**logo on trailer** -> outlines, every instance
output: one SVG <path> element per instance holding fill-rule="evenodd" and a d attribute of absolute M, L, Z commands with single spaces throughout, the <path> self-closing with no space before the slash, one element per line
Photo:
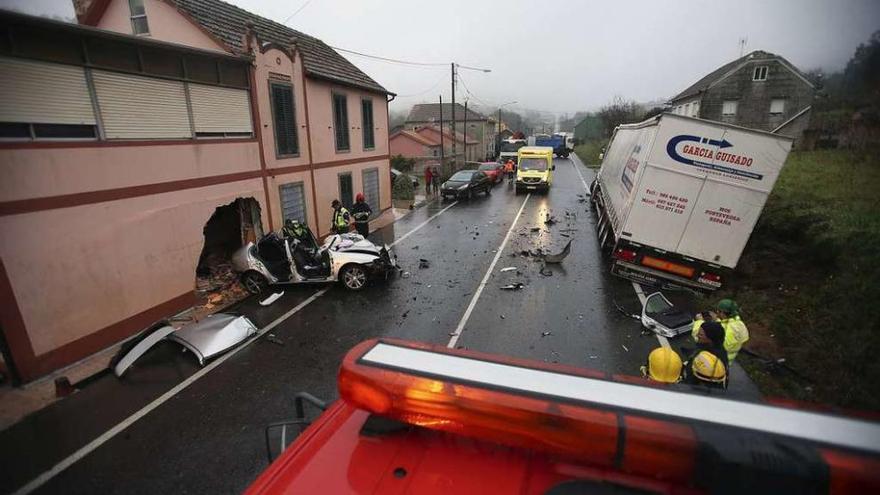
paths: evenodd
<path fill-rule="evenodd" d="M 752 167 L 753 158 L 724 151 L 734 145 L 725 139 L 717 140 L 690 135 L 679 135 L 670 139 L 667 145 L 667 154 L 675 161 L 688 165 L 751 179 L 762 180 L 764 175 L 730 167 L 729 165 L 744 167 Z M 711 163 L 703 160 L 713 160 L 717 163 Z M 677 145 L 685 143 L 679 150 Z"/>

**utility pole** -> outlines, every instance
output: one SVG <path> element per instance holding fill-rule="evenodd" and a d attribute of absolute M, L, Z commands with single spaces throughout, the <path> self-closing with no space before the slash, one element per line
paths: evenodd
<path fill-rule="evenodd" d="M 444 127 L 443 126 L 442 98 L 442 95 L 439 96 L 440 106 L 440 124 L 439 128 L 440 132 L 440 164 L 439 171 L 445 174 L 444 146 L 443 131 Z"/>
<path fill-rule="evenodd" d="M 457 161 L 456 154 L 456 149 L 455 128 L 456 124 L 455 113 L 455 97 L 456 75 L 456 65 L 453 61 L 451 64 L 451 103 L 452 109 L 451 120 L 452 134 L 453 138 L 452 145 L 452 154 L 453 162 Z"/>
<path fill-rule="evenodd" d="M 467 109 L 468 101 L 466 98 L 464 106 L 464 114 L 463 121 L 464 119 L 463 144 L 463 149 L 464 161 L 467 161 L 468 158 L 467 153 Z"/>

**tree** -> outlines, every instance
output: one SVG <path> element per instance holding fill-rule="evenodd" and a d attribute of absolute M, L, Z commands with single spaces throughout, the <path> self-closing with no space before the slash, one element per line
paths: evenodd
<path fill-rule="evenodd" d="M 610 137 L 613 131 L 618 125 L 628 123 L 637 122 L 642 119 L 643 113 L 641 106 L 632 100 L 625 100 L 620 96 L 615 96 L 611 103 L 604 106 L 599 110 L 598 114 L 602 121 L 603 127 L 603 133 L 605 137 Z"/>

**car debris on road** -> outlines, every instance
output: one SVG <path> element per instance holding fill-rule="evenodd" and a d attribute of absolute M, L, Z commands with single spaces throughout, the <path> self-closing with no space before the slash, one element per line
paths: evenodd
<path fill-rule="evenodd" d="M 521 290 L 524 286 L 525 285 L 521 282 L 517 282 L 517 283 L 510 284 L 500 287 L 501 290 Z"/>
<path fill-rule="evenodd" d="M 265 299 L 261 301 L 260 300 L 260 305 L 263 306 L 268 306 L 270 305 L 279 299 L 284 293 L 284 291 L 280 292 L 278 292 L 271 295 Z"/>
<path fill-rule="evenodd" d="M 561 252 L 556 254 L 548 254 L 544 255 L 544 262 L 547 263 L 556 264 L 560 263 L 570 254 L 572 241 L 570 239 L 566 244 Z"/>

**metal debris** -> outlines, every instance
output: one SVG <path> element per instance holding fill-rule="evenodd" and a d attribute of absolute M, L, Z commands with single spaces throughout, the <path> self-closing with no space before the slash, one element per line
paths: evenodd
<path fill-rule="evenodd" d="M 271 333 L 266 336 L 267 341 L 277 345 L 284 346 L 284 342 L 276 337 L 275 335 Z"/>
<path fill-rule="evenodd" d="M 504 272 L 515 271 L 517 267 L 513 266 L 509 266 L 511 267 L 506 267 L 501 269 L 500 272 Z"/>
<path fill-rule="evenodd" d="M 284 292 L 282 291 L 283 292 L 278 292 L 271 295 L 265 299 L 259 302 L 261 306 L 266 306 L 270 305 L 276 301 L 282 296 L 283 296 Z"/>
<path fill-rule="evenodd" d="M 557 254 L 549 254 L 545 255 L 544 259 L 545 263 L 560 263 L 570 254 L 572 241 L 569 240 L 561 252 Z"/>
<path fill-rule="evenodd" d="M 552 335 L 552 332 L 550 331 L 545 331 L 541 333 L 541 337 L 544 337 Z"/>
<path fill-rule="evenodd" d="M 622 348 L 627 352 L 629 352 L 629 350 L 625 345 L 621 344 Z"/>
<path fill-rule="evenodd" d="M 525 285 L 521 282 L 517 282 L 517 283 L 510 284 L 500 287 L 503 290 L 521 290 L 524 286 Z"/>
<path fill-rule="evenodd" d="M 430 262 L 426 259 L 419 259 L 419 264 L 418 266 L 420 269 L 424 269 L 429 268 L 430 264 Z"/>

